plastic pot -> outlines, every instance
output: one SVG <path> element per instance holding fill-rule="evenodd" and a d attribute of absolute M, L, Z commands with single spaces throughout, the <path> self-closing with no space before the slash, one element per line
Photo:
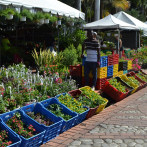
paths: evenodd
<path fill-rule="evenodd" d="M 61 20 L 58 20 L 57 23 L 59 25 L 61 25 Z"/>
<path fill-rule="evenodd" d="M 10 15 L 6 18 L 9 20 L 12 20 L 13 19 L 13 15 L 12 14 L 8 14 Z"/>
<path fill-rule="evenodd" d="M 45 19 L 44 22 L 46 24 L 50 23 L 49 22 L 49 19 Z"/>
<path fill-rule="evenodd" d="M 26 21 L 26 16 L 22 16 L 20 19 L 20 21 Z"/>

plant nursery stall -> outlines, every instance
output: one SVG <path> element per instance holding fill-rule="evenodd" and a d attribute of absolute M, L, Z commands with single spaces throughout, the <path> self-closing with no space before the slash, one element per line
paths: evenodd
<path fill-rule="evenodd" d="M 12 45 L 9 54 L 9 58 L 7 58 L 8 54 L 3 49 L 3 45 L 1 49 L 2 57 L 2 63 L 21 62 L 22 60 L 29 61 L 29 63 L 33 63 L 33 60 L 30 54 L 35 47 L 37 51 L 40 51 L 40 48 L 43 48 L 44 38 L 48 30 L 52 30 L 53 36 L 55 37 L 56 43 L 56 50 L 60 51 L 59 50 L 59 34 L 60 28 L 64 30 L 65 29 L 67 28 L 71 30 L 74 25 L 76 28 L 80 28 L 80 27 L 84 21 L 85 17 L 85 14 L 67 5 L 56 0 L 54 1 L 50 1 L 44 0 L 43 2 L 39 1 L 30 0 L 23 2 L 25 1 L 14 1 L 10 0 L 6 1 L 5 0 L 1 0 L 0 3 L 0 45 L 3 36 L 8 36 L 11 44 Z"/>

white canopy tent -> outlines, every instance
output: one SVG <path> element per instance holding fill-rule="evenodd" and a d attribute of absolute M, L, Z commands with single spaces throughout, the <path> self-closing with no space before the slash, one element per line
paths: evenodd
<path fill-rule="evenodd" d="M 121 12 L 117 12 L 119 13 L 112 15 L 118 19 L 130 24 L 135 26 L 144 31 L 144 35 L 147 36 L 147 24 L 146 24 L 139 20 L 126 13 L 122 11 Z"/>
<path fill-rule="evenodd" d="M 85 26 L 84 24 L 84 29 L 115 29 L 130 30 L 139 30 L 139 28 L 137 26 L 131 25 L 120 20 L 116 18 L 110 14 L 111 15 L 109 15 L 104 18 L 94 22 L 86 24 Z"/>
<path fill-rule="evenodd" d="M 147 24 L 147 21 L 144 23 Z"/>
<path fill-rule="evenodd" d="M 110 14 L 111 15 L 109 15 L 104 18 L 94 22 L 86 24 L 85 26 L 84 24 L 84 29 L 111 29 L 126 30 L 134 30 L 139 31 L 139 28 L 138 27 L 127 23 L 120 20 L 116 18 Z M 119 37 L 118 39 L 118 50 L 119 48 Z M 120 34 L 120 31 L 118 31 L 118 38 Z M 119 49 L 118 52 L 119 54 Z"/>
<path fill-rule="evenodd" d="M 82 18 L 84 21 L 85 17 L 85 14 L 82 12 L 63 3 L 57 0 L 0 0 L 0 4 L 2 9 L 2 5 L 5 6 L 11 5 L 16 8 L 16 10 L 20 11 L 20 7 L 24 7 L 29 9 L 33 12 L 35 12 L 35 9 L 38 8 L 42 9 L 42 11 L 47 12 L 51 12 L 53 14 L 57 14 L 62 15 L 69 16 L 73 18 Z"/>

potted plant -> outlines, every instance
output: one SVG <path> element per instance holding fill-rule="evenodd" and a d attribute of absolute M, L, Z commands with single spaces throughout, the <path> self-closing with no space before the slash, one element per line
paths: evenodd
<path fill-rule="evenodd" d="M 61 25 L 61 21 L 62 17 L 60 16 L 58 16 L 58 19 L 57 24 L 60 25 Z"/>
<path fill-rule="evenodd" d="M 58 19 L 57 18 L 56 16 L 52 16 L 50 20 L 52 23 L 56 25 L 58 23 L 56 23 Z"/>
<path fill-rule="evenodd" d="M 48 13 L 45 13 L 44 16 L 44 20 L 45 18 L 44 23 L 47 24 L 48 24 L 51 17 L 52 16 Z"/>
<path fill-rule="evenodd" d="M 15 15 L 15 11 L 13 9 L 9 8 L 7 8 L 6 11 L 7 15 L 8 14 L 7 18 L 8 20 L 12 20 L 13 18 L 14 13 Z"/>
<path fill-rule="evenodd" d="M 33 19 L 31 15 L 31 12 L 29 10 L 25 9 L 23 9 L 20 13 L 20 21 L 26 21 L 26 17 L 32 19 Z"/>
<path fill-rule="evenodd" d="M 13 20 L 16 22 L 18 22 L 20 17 L 20 14 L 16 11 L 14 15 Z"/>
<path fill-rule="evenodd" d="M 111 36 L 111 32 L 109 30 L 107 33 L 107 36 Z"/>
<path fill-rule="evenodd" d="M 38 11 L 35 15 L 34 17 L 36 22 L 38 23 L 39 22 L 41 24 L 45 23 L 44 22 L 44 14 L 43 13 Z"/>
<path fill-rule="evenodd" d="M 1 10 L 0 13 L 0 21 L 5 21 L 7 19 L 5 18 L 9 16 L 8 15 L 6 11 L 7 10 Z"/>

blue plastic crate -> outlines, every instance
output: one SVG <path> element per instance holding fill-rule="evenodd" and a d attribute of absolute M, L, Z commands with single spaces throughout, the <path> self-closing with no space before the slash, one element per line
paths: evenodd
<path fill-rule="evenodd" d="M 42 124 L 42 127 L 46 130 L 45 133 L 43 141 L 43 144 L 47 142 L 48 141 L 49 141 L 54 138 L 60 134 L 63 121 L 60 117 L 57 117 L 50 112 L 45 109 L 40 103 L 36 103 L 38 104 L 34 104 L 26 106 L 21 108 L 22 111 L 24 111 L 27 116 L 34 121 L 39 124 L 39 123 L 34 120 L 26 114 L 28 112 L 34 112 L 34 114 L 39 113 L 42 115 L 43 115 L 47 118 L 49 118 L 52 122 L 53 120 L 54 124 L 49 126 L 46 126 Z"/>
<path fill-rule="evenodd" d="M 109 77 L 113 76 L 113 65 L 109 66 L 107 68 L 107 77 Z"/>
<path fill-rule="evenodd" d="M 73 117 L 71 119 L 66 121 L 62 118 L 63 122 L 62 124 L 61 133 L 65 132 L 66 131 L 74 126 L 77 118 L 78 117 L 77 113 L 73 112 L 64 105 L 60 103 L 58 99 L 52 98 L 49 99 L 41 102 L 40 102 L 46 109 L 49 105 L 53 104 L 57 104 L 60 105 L 61 109 L 62 107 L 62 112 L 66 114 L 70 115 Z"/>
<path fill-rule="evenodd" d="M 122 72 L 124 73 L 122 74 L 127 74 L 128 72 L 128 70 L 126 70 Z"/>
<path fill-rule="evenodd" d="M 100 67 L 107 67 L 108 60 L 108 56 L 101 56 L 100 59 Z"/>
<path fill-rule="evenodd" d="M 76 111 L 75 113 L 77 113 L 78 117 L 76 120 L 76 121 L 74 126 L 84 121 L 86 117 L 87 113 L 88 115 L 89 108 L 85 106 L 83 106 L 83 107 L 88 109 L 84 112 L 80 114 L 79 115 Z M 60 97 L 62 95 L 63 95 L 63 96 L 67 94 L 68 93 L 65 93 L 61 94 L 60 94 L 55 97 L 55 98 L 59 99 L 57 98 Z"/>
<path fill-rule="evenodd" d="M 0 130 L 6 130 L 4 131 L 8 132 L 8 139 L 12 141 L 12 144 L 6 147 L 19 147 L 21 143 L 21 141 L 20 137 L 7 126 L 0 118 Z"/>
<path fill-rule="evenodd" d="M 77 125 L 85 120 L 87 113 L 88 115 L 89 109 L 89 108 L 85 106 L 83 107 L 88 109 L 84 112 L 80 114 L 76 113 L 78 114 L 78 119 L 76 121 L 75 125 Z"/>
<path fill-rule="evenodd" d="M 19 110 L 13 110 L 15 111 L 8 112 L 0 115 L 0 117 L 4 123 L 6 123 L 8 119 L 9 119 L 14 116 L 16 112 L 19 112 L 21 115 L 22 121 L 27 125 L 33 125 L 33 126 L 38 134 L 28 139 L 24 138 L 23 136 L 19 135 L 22 140 L 21 145 L 20 143 L 20 147 L 39 147 L 42 143 L 44 137 L 45 131 L 43 127 L 31 119 L 25 115 L 23 111 Z M 15 132 L 11 129 L 11 130 L 13 133 Z"/>

